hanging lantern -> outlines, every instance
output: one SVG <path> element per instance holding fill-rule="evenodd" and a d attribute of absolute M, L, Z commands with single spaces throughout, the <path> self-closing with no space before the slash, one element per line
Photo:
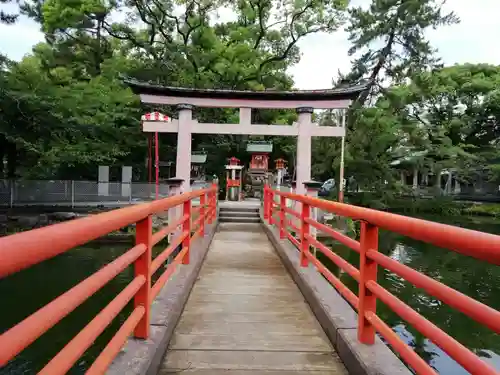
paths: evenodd
<path fill-rule="evenodd" d="M 278 170 L 280 169 L 284 169 L 285 167 L 285 165 L 286 161 L 284 159 L 280 158 L 275 160 L 276 169 Z"/>
<path fill-rule="evenodd" d="M 154 121 L 171 122 L 171 118 L 168 116 L 159 112 L 149 112 L 151 113 L 147 113 L 141 116 L 141 120 L 144 121 Z"/>

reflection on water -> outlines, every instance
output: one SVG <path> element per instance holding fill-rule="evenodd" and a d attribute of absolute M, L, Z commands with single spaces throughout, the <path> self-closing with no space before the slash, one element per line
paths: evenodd
<path fill-rule="evenodd" d="M 379 251 L 491 307 L 500 310 L 500 268 L 465 256 L 391 233 L 381 231 Z M 422 290 L 414 287 L 396 275 L 381 269 L 377 280 L 381 285 L 493 366 L 500 370 L 500 336 L 427 294 Z M 423 358 L 442 375 L 462 375 L 469 374 L 438 347 L 424 337 L 379 301 L 376 311 L 400 336 L 408 344 Z M 500 234 L 500 222 L 487 219 L 425 217 L 425 219 L 437 221 L 486 232 Z M 335 243 L 328 243 L 337 253 L 359 268 L 359 256 L 355 252 Z M 348 275 L 342 272 L 333 264 L 328 265 L 352 291 L 357 292 L 357 283 Z"/>
<path fill-rule="evenodd" d="M 130 245 L 89 245 L 78 248 L 0 281 L 0 294 L 2 301 L 0 312 L 0 333 L 4 331 L 70 288 L 123 253 Z M 386 232 L 380 232 L 380 251 L 415 269 L 500 311 L 500 267 L 494 267 L 470 258 Z M 494 366 L 500 369 L 500 337 L 462 314 L 453 310 L 391 273 L 383 271 L 378 273 L 380 284 L 427 318 Z M 129 283 L 133 274 L 131 266 L 45 334 L 0 371 L 0 375 L 32 374 L 38 371 L 113 298 Z M 467 373 L 436 346 L 403 321 L 380 302 L 377 307 L 378 314 L 420 355 L 443 375 L 462 375 Z M 131 311 L 130 304 L 76 364 L 70 374 L 82 374 Z M 458 218 L 449 224 L 500 234 L 500 223 L 491 220 Z M 355 252 L 335 244 L 329 245 L 354 266 L 359 267 L 359 256 Z M 331 264 L 329 266 L 352 291 L 357 292 L 357 282 Z M 430 220 L 444 222 L 444 218 L 426 217 Z"/>
<path fill-rule="evenodd" d="M 120 255 L 131 246 L 125 245 L 87 245 L 73 250 L 4 279 L 0 281 L 0 294 L 2 298 L 2 309 L 0 309 L 0 332 L 3 332 L 15 324 L 72 287 Z M 132 276 L 132 269 L 129 267 L 108 284 L 31 345 L 4 368 L 0 369 L 0 374 L 4 375 L 33 374 L 39 370 L 73 337 L 108 303 L 128 284 Z M 130 303 L 105 332 L 98 338 L 93 346 L 77 362 L 70 374 L 82 374 L 131 311 Z"/>

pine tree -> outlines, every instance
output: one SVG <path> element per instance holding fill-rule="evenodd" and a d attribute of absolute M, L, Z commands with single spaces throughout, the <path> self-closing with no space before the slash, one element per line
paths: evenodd
<path fill-rule="evenodd" d="M 350 81 L 369 80 L 369 87 L 359 98 L 357 103 L 361 106 L 373 95 L 383 90 L 383 84 L 399 82 L 419 71 L 439 65 L 439 60 L 434 56 L 435 51 L 430 44 L 425 35 L 427 29 L 455 23 L 459 21 L 454 13 L 442 13 L 442 1 L 430 0 L 373 0 L 368 10 L 360 7 L 352 8 L 350 12 L 349 39 L 352 44 L 348 54 L 355 57 L 352 70 L 344 79 Z"/>

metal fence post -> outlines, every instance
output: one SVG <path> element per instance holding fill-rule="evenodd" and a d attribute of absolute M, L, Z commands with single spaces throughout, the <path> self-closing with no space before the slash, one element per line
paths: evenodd
<path fill-rule="evenodd" d="M 372 224 L 362 221 L 361 223 L 360 246 L 360 271 L 359 294 L 358 329 L 358 338 L 361 343 L 366 344 L 374 344 L 375 340 L 375 329 L 365 317 L 367 312 L 376 313 L 376 297 L 366 286 L 367 281 L 377 281 L 377 263 L 366 257 L 366 253 L 370 250 L 378 251 L 378 228 Z"/>
<path fill-rule="evenodd" d="M 14 187 L 15 181 L 13 180 L 9 180 L 10 195 L 9 200 L 10 198 L 10 206 L 12 209 L 14 202 Z"/>
<path fill-rule="evenodd" d="M 75 189 L 74 180 L 71 180 L 71 207 L 74 208 L 75 200 Z"/>
<path fill-rule="evenodd" d="M 136 245 L 141 244 L 146 245 L 146 251 L 134 262 L 134 271 L 135 277 L 142 276 L 145 278 L 145 282 L 137 292 L 134 298 L 134 307 L 143 306 L 146 312 L 137 325 L 134 332 L 135 337 L 143 339 L 147 339 L 149 335 L 150 321 L 150 311 L 151 271 L 152 243 L 152 215 L 148 215 L 146 218 L 136 223 Z"/>

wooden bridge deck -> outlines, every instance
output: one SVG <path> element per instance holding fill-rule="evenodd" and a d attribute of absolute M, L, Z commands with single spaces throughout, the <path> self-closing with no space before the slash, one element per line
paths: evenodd
<path fill-rule="evenodd" d="M 225 374 L 258 374 L 277 375 L 306 373 L 312 375 L 335 374 L 348 374 L 299 290 L 285 269 L 259 224 L 227 224 L 220 225 L 171 341 L 160 371 L 161 375 L 176 373 Z"/>

